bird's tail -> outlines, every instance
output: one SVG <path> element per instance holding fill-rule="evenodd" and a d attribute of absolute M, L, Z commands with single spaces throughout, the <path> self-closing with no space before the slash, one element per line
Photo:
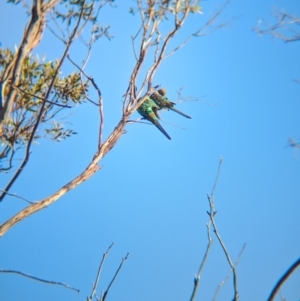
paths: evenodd
<path fill-rule="evenodd" d="M 189 115 L 187 115 L 184 113 L 178 110 L 173 107 L 171 107 L 167 108 L 175 112 L 176 112 L 181 115 L 187 118 L 192 119 Z"/>
<path fill-rule="evenodd" d="M 160 124 L 159 122 L 156 122 L 155 125 L 170 141 L 171 139 L 171 138 L 168 134 Z"/>

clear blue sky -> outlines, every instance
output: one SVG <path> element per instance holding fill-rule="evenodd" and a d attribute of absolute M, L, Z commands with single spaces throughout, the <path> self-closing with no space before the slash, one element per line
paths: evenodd
<path fill-rule="evenodd" d="M 208 204 L 206 195 L 213 187 L 220 155 L 224 160 L 216 193 L 217 223 L 221 234 L 234 261 L 245 242 L 247 247 L 237 268 L 240 300 L 249 301 L 266 299 L 276 281 L 300 255 L 300 153 L 286 146 L 289 137 L 299 138 L 300 86 L 292 80 L 300 77 L 300 42 L 288 43 L 272 39 L 268 36 L 260 37 L 252 30 L 261 17 L 271 22 L 270 13 L 275 6 L 300 15 L 299 1 L 238 1 L 234 0 L 226 9 L 220 21 L 236 17 L 226 28 L 204 37 L 192 39 L 187 45 L 163 63 L 156 76 L 154 82 L 167 88 L 170 99 L 176 99 L 176 90 L 183 87 L 183 95 L 198 97 L 200 101 L 190 101 L 178 104 L 178 108 L 192 116 L 192 121 L 170 112 L 162 113 L 163 125 L 172 138 L 169 142 L 155 127 L 139 124 L 128 125 L 127 132 L 102 162 L 103 169 L 92 178 L 47 208 L 18 224 L 0 239 L 0 268 L 19 270 L 38 277 L 67 283 L 82 290 L 79 295 L 62 287 L 43 284 L 15 275 L 0 273 L 0 300 L 11 301 L 85 300 L 91 289 L 102 255 L 111 243 L 116 242 L 105 263 L 98 291 L 105 289 L 123 257 L 130 254 L 108 296 L 109 300 L 139 301 L 164 300 L 188 300 L 192 291 L 194 276 L 197 272 L 207 244 L 206 228 Z M 97 148 L 98 114 L 97 108 L 85 103 L 63 117 L 70 116 L 73 129 L 80 134 L 64 142 L 59 143 L 43 140 L 33 147 L 31 160 L 12 192 L 34 201 L 48 196 L 81 172 L 92 157 Z M 127 11 L 134 1 L 116 1 L 117 8 L 108 8 L 99 16 L 105 25 L 111 24 L 112 41 L 102 40 L 94 47 L 91 59 L 86 71 L 94 77 L 101 89 L 105 102 L 105 136 L 109 134 L 121 116 L 121 97 L 125 93 L 134 63 L 131 40 L 139 26 L 139 16 L 132 17 Z M 216 287 L 227 275 L 229 267 L 215 237 L 213 246 L 201 280 L 197 300 L 212 300 Z M 18 45 L 23 33 L 26 16 L 24 7 L 6 4 L 3 0 L 0 4 L 1 47 Z M 209 0 L 202 3 L 204 15 L 192 16 L 176 41 L 181 41 L 217 10 L 221 2 Z M 60 56 L 63 46 L 47 31 L 41 45 L 34 51 L 52 60 Z M 0 205 L 0 222 L 4 221 L 27 204 L 15 198 L 7 198 Z M 282 288 L 282 294 L 289 301 L 300 300 L 300 270 Z M 218 300 L 232 300 L 232 277 L 222 289 Z M 72 57 L 79 62 L 84 58 L 84 49 L 74 46 Z M 1 175 L 0 186 L 4 187 L 8 175 Z M 72 71 L 67 65 L 63 72 Z"/>

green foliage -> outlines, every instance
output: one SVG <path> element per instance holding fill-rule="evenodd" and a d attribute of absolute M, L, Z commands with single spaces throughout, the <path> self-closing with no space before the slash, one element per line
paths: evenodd
<path fill-rule="evenodd" d="M 192 13 L 202 13 L 202 8 L 199 4 L 201 0 L 163 0 L 155 1 L 147 0 L 145 4 L 146 5 L 143 11 L 144 14 L 148 19 L 151 15 L 151 18 L 156 19 L 161 18 L 168 19 L 168 15 L 172 14 L 173 16 L 177 13 L 185 14 L 188 9 Z M 135 8 L 131 7 L 128 12 L 134 15 L 141 8 Z"/>
<path fill-rule="evenodd" d="M 53 121 L 53 127 L 49 128 L 51 129 L 46 129 L 45 131 L 48 137 L 51 137 L 53 140 L 60 141 L 63 139 L 67 139 L 65 138 L 72 136 L 70 135 L 78 134 L 71 129 L 64 129 L 64 125 L 61 123 L 56 123 L 56 121 Z"/>
<path fill-rule="evenodd" d="M 42 137 L 46 137 L 56 141 L 60 141 L 76 133 L 73 130 L 65 128 L 62 123 L 57 123 L 55 120 L 59 112 L 70 109 L 73 106 L 82 103 L 85 99 L 88 86 L 87 82 L 83 82 L 79 73 L 74 73 L 70 74 L 65 77 L 58 75 L 55 79 L 54 84 L 49 97 L 45 99 L 51 82 L 56 72 L 58 62 L 42 61 L 37 57 L 28 56 L 24 60 L 21 71 L 20 81 L 17 87 L 14 87 L 14 99 L 11 119 L 5 124 L 2 130 L 3 132 L 0 138 L 1 144 L 0 159 L 4 158 L 6 154 L 9 154 L 9 148 L 13 149 L 13 153 L 19 148 L 26 145 L 31 136 L 43 103 L 46 101 L 36 134 L 34 138 L 36 140 Z M 0 78 L 2 78 L 4 72 L 14 58 L 14 53 L 8 49 L 0 49 Z M 2 95 L 3 95 L 3 102 L 5 102 L 10 83 L 4 80 Z"/>
<path fill-rule="evenodd" d="M 0 157 L 1 163 L 0 172 L 11 168 L 14 155 L 19 148 L 26 148 L 26 154 L 30 151 L 31 142 L 44 138 L 60 141 L 75 134 L 73 130 L 68 128 L 61 122 L 59 113 L 68 110 L 74 106 L 83 102 L 86 98 L 86 92 L 88 88 L 88 80 L 82 80 L 82 74 L 75 72 L 62 77 L 60 69 L 66 58 L 66 53 L 58 60 L 53 62 L 42 60 L 29 54 L 39 43 L 45 29 L 44 22 L 53 23 L 55 30 L 50 25 L 50 30 L 67 48 L 80 36 L 88 50 L 100 37 L 113 38 L 109 31 L 111 26 L 103 26 L 98 23 L 98 16 L 101 9 L 106 5 L 113 6 L 114 0 L 63 0 L 58 2 L 54 0 L 40 1 L 41 7 L 33 0 L 31 8 L 27 10 L 30 17 L 34 12 L 40 14 L 39 21 L 32 17 L 26 27 L 30 29 L 23 34 L 29 35 L 23 37 L 18 49 L 14 52 L 8 49 L 0 49 L 0 111 L 1 115 L 0 126 Z M 19 4 L 21 0 L 6 0 L 13 4 Z M 90 29 L 90 35 L 86 34 L 85 28 Z"/>

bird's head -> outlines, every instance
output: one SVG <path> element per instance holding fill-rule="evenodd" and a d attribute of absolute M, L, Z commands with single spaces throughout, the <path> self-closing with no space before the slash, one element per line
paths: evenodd
<path fill-rule="evenodd" d="M 162 88 L 158 90 L 158 93 L 163 96 L 167 95 L 166 94 L 166 89 Z"/>

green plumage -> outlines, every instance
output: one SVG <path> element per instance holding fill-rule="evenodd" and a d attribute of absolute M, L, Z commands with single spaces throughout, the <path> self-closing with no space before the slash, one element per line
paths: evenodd
<path fill-rule="evenodd" d="M 174 111 L 183 116 L 187 118 L 191 119 L 191 117 L 180 111 L 174 108 L 175 103 L 171 102 L 166 96 L 166 90 L 164 89 L 159 89 L 159 90 L 154 92 L 150 97 L 160 109 L 168 109 Z"/>
<path fill-rule="evenodd" d="M 146 98 L 137 110 L 138 113 L 146 119 L 155 125 L 170 141 L 171 139 L 171 138 L 168 134 L 163 128 L 160 124 L 158 120 L 159 120 L 159 116 L 157 112 L 160 108 L 154 101 L 149 98 Z"/>

